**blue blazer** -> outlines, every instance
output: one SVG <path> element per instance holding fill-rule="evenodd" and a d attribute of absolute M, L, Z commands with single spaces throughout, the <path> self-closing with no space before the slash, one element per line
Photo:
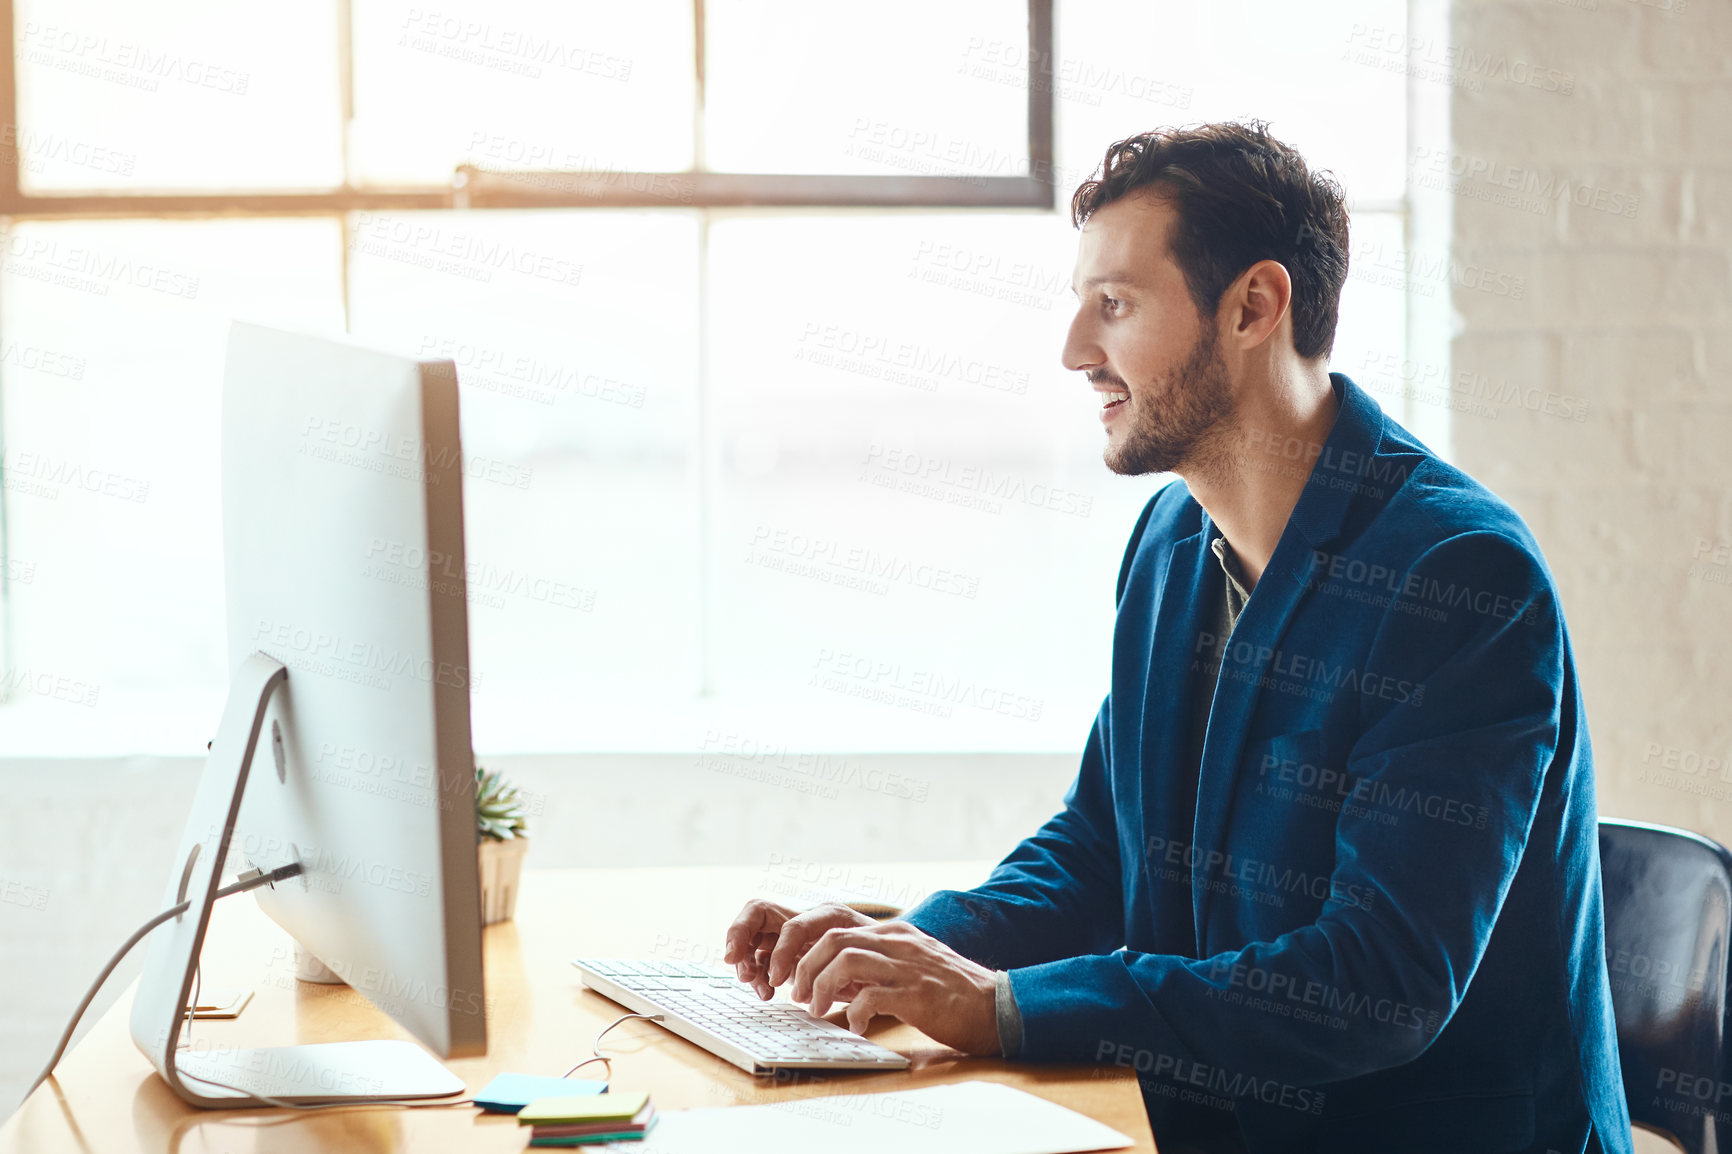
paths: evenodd
<path fill-rule="evenodd" d="M 1142 510 L 1119 570 L 1111 684 L 1061 811 L 1005 858 L 976 890 L 932 894 L 907 919 L 970 958 L 1008 972 L 1024 1026 L 1020 1059 L 1134 1068 L 1159 1139 L 1217 1110 L 1251 1151 L 1574 1151 L 1631 1149 L 1605 961 L 1594 780 L 1578 682 L 1557 594 L 1536 542 L 1515 511 L 1427 449 L 1345 376 L 1332 374 L 1340 415 L 1320 450 L 1251 431 L 1242 449 L 1253 467 L 1305 469 L 1308 483 L 1222 654 L 1197 780 L 1185 768 L 1189 682 L 1211 649 L 1200 593 L 1223 582 L 1207 516 L 1181 483 L 1165 486 Z"/>

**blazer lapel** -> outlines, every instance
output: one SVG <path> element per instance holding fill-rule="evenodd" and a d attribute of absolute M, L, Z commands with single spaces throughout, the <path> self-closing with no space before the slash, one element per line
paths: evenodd
<path fill-rule="evenodd" d="M 1277 653 L 1281 641 L 1310 584 L 1314 550 L 1336 538 L 1381 439 L 1382 413 L 1375 402 L 1342 374 L 1330 374 L 1341 402 L 1338 416 L 1269 563 L 1240 614 L 1224 656 L 1206 731 L 1193 835 L 1192 892 L 1196 939 L 1202 956 L 1207 956 L 1206 913 L 1211 893 L 1209 863 L 1225 861 L 1224 839 L 1236 790 L 1239 760 L 1260 694 L 1259 687 Z"/>
<path fill-rule="evenodd" d="M 1142 830 L 1141 859 L 1144 870 L 1151 868 L 1150 847 L 1192 844 L 1196 801 L 1189 789 L 1187 765 L 1190 693 L 1196 665 L 1212 661 L 1212 653 L 1197 643 L 1211 624 L 1202 617 L 1204 581 L 1222 581 L 1220 565 L 1207 547 L 1210 533 L 1205 515 L 1202 531 L 1175 542 L 1169 552 L 1143 684 L 1142 718 L 1139 730 Z M 1155 895 L 1153 919 L 1160 947 L 1178 952 L 1193 940 L 1192 919 L 1180 901 L 1161 901 L 1159 895 L 1178 896 L 1183 890 L 1170 884 L 1157 884 L 1150 879 L 1150 892 Z"/>

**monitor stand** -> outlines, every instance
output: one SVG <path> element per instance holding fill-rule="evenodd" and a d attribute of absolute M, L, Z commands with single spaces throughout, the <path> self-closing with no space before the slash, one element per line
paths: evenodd
<path fill-rule="evenodd" d="M 179 1050 L 178 1045 L 192 991 L 196 968 L 271 693 L 288 678 L 285 666 L 263 653 L 253 653 L 236 671 L 218 730 L 202 773 L 163 902 L 165 910 L 190 899 L 190 908 L 154 931 L 132 1008 L 130 1026 L 133 1040 L 178 1097 L 190 1104 L 204 1108 L 441 1098 L 463 1093 L 465 1084 L 422 1048 L 407 1041 L 376 1040 L 246 1049 L 216 1047 Z"/>

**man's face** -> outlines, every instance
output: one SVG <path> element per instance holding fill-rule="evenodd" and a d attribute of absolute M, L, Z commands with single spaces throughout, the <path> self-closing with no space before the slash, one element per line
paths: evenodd
<path fill-rule="evenodd" d="M 1233 414 L 1231 381 L 1217 345 L 1215 316 L 1200 317 L 1167 244 L 1176 215 L 1168 202 L 1145 188 L 1098 209 L 1082 227 L 1073 287 L 1080 302 L 1062 353 L 1065 368 L 1084 372 L 1103 403 L 1100 416 L 1107 433 L 1104 461 L 1115 472 L 1128 475 L 1187 470 L 1212 458 L 1227 441 Z"/>

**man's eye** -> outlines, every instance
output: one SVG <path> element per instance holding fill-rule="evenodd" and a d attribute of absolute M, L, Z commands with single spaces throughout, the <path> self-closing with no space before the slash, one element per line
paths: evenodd
<path fill-rule="evenodd" d="M 1111 310 L 1116 311 L 1121 307 L 1122 301 L 1116 298 L 1104 297 L 1102 299 L 1104 306 Z"/>

